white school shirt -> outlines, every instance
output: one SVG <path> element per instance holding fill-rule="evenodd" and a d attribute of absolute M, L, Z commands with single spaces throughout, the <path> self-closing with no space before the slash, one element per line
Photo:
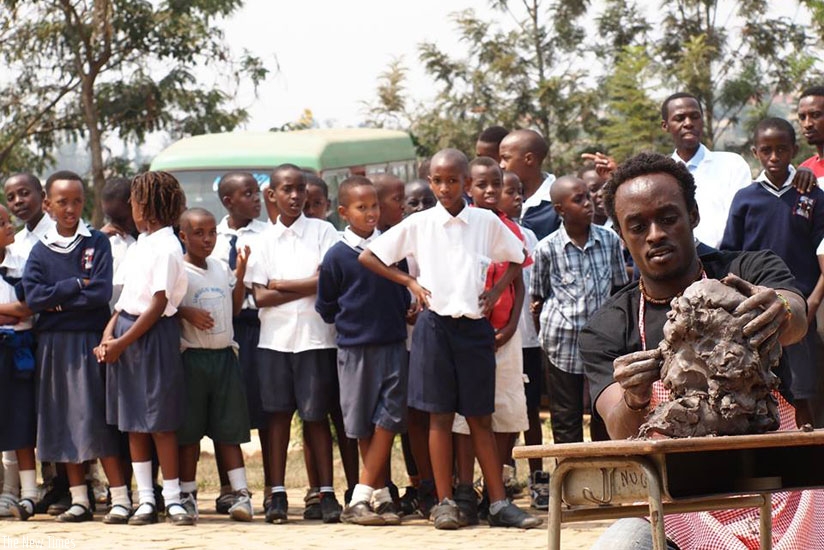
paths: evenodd
<path fill-rule="evenodd" d="M 257 219 L 251 220 L 247 226 L 236 229 L 232 229 L 228 223 L 229 217 L 227 214 L 220 222 L 217 226 L 217 236 L 214 249 L 210 257 L 217 258 L 228 265 L 229 256 L 231 247 L 230 240 L 232 236 L 237 236 L 236 247 L 239 250 L 248 245 L 253 254 L 257 246 L 256 242 L 259 237 L 267 228 L 270 224 Z M 257 309 L 254 299 L 251 293 L 245 297 L 242 307 L 242 309 Z"/>
<path fill-rule="evenodd" d="M 122 293 L 115 306 L 116 310 L 137 316 L 147 310 L 155 293 L 164 291 L 168 301 L 162 316 L 170 317 L 176 314 L 177 308 L 186 292 L 187 282 L 181 246 L 171 227 L 166 226 L 150 234 L 141 234 L 127 256 L 126 262 L 121 268 L 126 270 Z"/>
<path fill-rule="evenodd" d="M 522 338 L 522 348 L 535 348 L 540 347 L 540 342 L 530 309 L 531 296 L 529 294 L 532 273 L 534 263 L 522 269 L 525 293 L 522 310 L 518 325 Z M 527 228 L 521 226 L 520 229 L 524 237 L 527 252 L 531 257 L 538 244 L 538 239 L 534 232 Z"/>
<path fill-rule="evenodd" d="M 208 257 L 206 269 L 184 262 L 188 283 L 186 293 L 180 305 L 202 309 L 209 312 L 215 324 L 210 330 L 200 330 L 185 320 L 181 320 L 181 349 L 193 348 L 206 349 L 224 349 L 231 346 L 237 348 L 237 344 L 233 340 L 232 309 L 232 291 L 236 283 L 236 277 L 226 264 L 215 258 Z"/>
<path fill-rule="evenodd" d="M 385 264 L 391 265 L 410 255 L 414 256 L 420 269 L 419 284 L 431 292 L 429 309 L 441 316 L 477 318 L 483 317 L 478 298 L 484 291 L 488 268 L 492 262 L 512 262 L 520 264 L 525 260 L 523 244 L 515 235 L 492 211 L 464 206 L 457 216 L 452 216 L 439 202 L 435 207 L 413 214 L 385 232 L 367 247 Z"/>
<path fill-rule="evenodd" d="M 135 238 L 128 234 L 124 237 L 118 234 L 113 234 L 109 238 L 112 253 L 113 273 L 113 289 L 112 298 L 109 305 L 113 309 L 120 297 L 125 279 L 125 270 L 123 269 L 125 258 L 129 252 L 137 242 Z"/>
<path fill-rule="evenodd" d="M 6 269 L 7 276 L 21 279 L 26 260 L 18 256 L 7 247 L 5 256 L 0 266 Z M 0 303 L 5 304 L 13 303 L 19 301 L 14 287 L 2 278 L 0 278 Z M 10 328 L 16 331 L 30 330 L 33 326 L 33 318 L 30 316 L 20 320 L 20 322 L 14 325 L 3 325 L 2 328 Z"/>
<path fill-rule="evenodd" d="M 311 219 L 302 215 L 288 227 L 282 224 L 279 218 L 275 224 L 268 227 L 260 236 L 257 249 L 250 257 L 244 282 L 248 288 L 255 284 L 265 286 L 272 280 L 294 280 L 308 278 L 316 275 L 324 255 L 340 238 L 338 232 L 331 223 L 317 219 Z M 335 334 L 333 325 L 325 323 L 314 307 L 316 299 L 314 294 L 279 306 L 259 308 L 261 325 L 259 347 L 292 354 L 315 349 L 335 348 Z"/>
<path fill-rule="evenodd" d="M 40 240 L 56 225 L 54 221 L 47 212 L 44 215 L 32 231 L 29 231 L 28 227 L 24 225 L 22 229 L 15 234 L 15 240 L 8 248 L 17 256 L 24 259 L 28 259 L 31 251 L 35 244 Z"/>
<path fill-rule="evenodd" d="M 748 164 L 740 155 L 729 152 L 713 152 L 701 144 L 698 150 L 690 160 L 685 163 L 675 151 L 671 157 L 686 166 L 695 179 L 696 189 L 695 196 L 699 211 L 700 219 L 698 226 L 693 230 L 694 236 L 700 241 L 716 249 L 720 244 L 725 230 L 731 204 L 736 192 L 752 183 L 752 173 Z"/>

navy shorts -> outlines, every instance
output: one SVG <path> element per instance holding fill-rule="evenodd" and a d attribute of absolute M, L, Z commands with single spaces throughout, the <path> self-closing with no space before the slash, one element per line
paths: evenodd
<path fill-rule="evenodd" d="M 265 418 L 260 399 L 260 384 L 258 378 L 258 371 L 256 366 L 258 345 L 260 337 L 260 323 L 257 317 L 257 310 L 244 309 L 241 314 L 233 319 L 234 337 L 239 346 L 238 357 L 241 372 L 245 385 L 249 418 L 251 427 L 261 429 L 266 426 Z"/>
<path fill-rule="evenodd" d="M 523 372 L 527 376 L 528 380 L 524 387 L 526 396 L 527 409 L 535 409 L 540 407 L 541 396 L 544 389 L 544 377 L 542 356 L 543 352 L 541 347 L 532 347 L 528 348 L 522 348 L 523 360 Z"/>
<path fill-rule="evenodd" d="M 425 309 L 418 316 L 413 334 L 410 354 L 408 403 L 410 407 L 432 413 L 459 413 L 466 417 L 486 416 L 494 413 L 495 373 L 494 330 L 486 318 L 479 319 L 444 317 Z"/>
<path fill-rule="evenodd" d="M 336 349 L 325 349 L 309 350 L 297 353 L 276 351 L 259 347 L 257 364 L 260 387 L 261 406 L 265 412 L 297 412 L 304 421 L 317 422 L 326 420 L 336 401 L 337 372 L 336 367 Z"/>
<path fill-rule="evenodd" d="M 339 348 L 337 355 L 337 364 L 340 389 L 340 400 L 346 436 L 354 439 L 371 437 L 376 426 L 395 433 L 403 433 L 406 429 L 407 407 L 408 356 L 404 341 L 393 344 L 344 347 Z"/>

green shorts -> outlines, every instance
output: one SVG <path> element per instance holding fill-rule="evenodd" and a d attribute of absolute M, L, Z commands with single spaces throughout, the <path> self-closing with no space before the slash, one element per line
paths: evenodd
<path fill-rule="evenodd" d="M 221 349 L 188 349 L 182 354 L 186 391 L 186 405 L 183 423 L 177 433 L 180 446 L 197 443 L 206 435 L 216 443 L 229 444 L 238 444 L 250 441 L 250 425 L 244 385 L 237 357 L 232 347 Z"/>

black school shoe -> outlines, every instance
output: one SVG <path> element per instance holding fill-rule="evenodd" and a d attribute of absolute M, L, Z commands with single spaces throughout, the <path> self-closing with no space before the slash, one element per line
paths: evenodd
<path fill-rule="evenodd" d="M 55 517 L 58 522 L 69 523 L 77 523 L 89 521 L 93 519 L 92 511 L 86 506 L 81 504 L 73 503 L 68 510 Z"/>
<path fill-rule="evenodd" d="M 369 503 L 362 501 L 354 504 L 347 505 L 340 516 L 340 522 L 365 526 L 376 526 L 385 525 L 384 519 L 374 511 Z"/>
<path fill-rule="evenodd" d="M 135 512 L 128 520 L 128 525 L 135 525 L 139 526 L 152 524 L 156 524 L 158 521 L 158 516 L 155 504 L 147 502 L 140 504 Z"/>
<path fill-rule="evenodd" d="M 117 504 L 112 506 L 107 514 L 103 518 L 102 523 L 112 525 L 124 525 L 128 523 L 131 513 L 131 509 L 125 506 Z M 118 510 L 122 511 L 124 513 L 112 513 Z"/>
<path fill-rule="evenodd" d="M 320 503 L 323 523 L 339 523 L 342 509 L 333 492 L 322 492 L 320 496 Z"/>
<path fill-rule="evenodd" d="M 399 510 L 402 516 L 414 515 L 419 510 L 418 493 L 417 489 L 413 486 L 407 486 L 404 495 L 400 498 L 399 505 Z"/>
<path fill-rule="evenodd" d="M 178 503 L 173 503 L 166 507 L 166 522 L 178 526 L 191 526 L 195 524 L 195 520 L 189 513 L 183 505 Z"/>
<path fill-rule="evenodd" d="M 265 520 L 267 523 L 282 524 L 287 521 L 288 505 L 287 494 L 284 492 L 278 492 L 276 493 L 272 493 L 270 501 L 265 513 Z"/>
<path fill-rule="evenodd" d="M 456 504 L 453 500 L 445 498 L 439 503 L 431 508 L 431 518 L 436 529 L 443 530 L 454 530 L 460 528 L 460 521 L 459 517 L 460 513 Z"/>
<path fill-rule="evenodd" d="M 12 516 L 21 521 L 26 521 L 30 518 L 35 515 L 35 511 L 36 507 L 34 502 L 30 499 L 26 498 L 27 499 L 22 499 L 15 503 L 10 509 Z"/>
<path fill-rule="evenodd" d="M 514 527 L 524 529 L 529 529 L 540 526 L 544 521 L 540 518 L 535 517 L 525 512 L 511 502 L 507 502 L 506 506 L 500 510 L 495 514 L 490 513 L 488 517 L 488 522 L 491 527 Z"/>
<path fill-rule="evenodd" d="M 459 511 L 459 521 L 461 527 L 479 524 L 478 505 L 478 496 L 473 486 L 462 484 L 457 486 L 454 492 L 453 497 Z"/>

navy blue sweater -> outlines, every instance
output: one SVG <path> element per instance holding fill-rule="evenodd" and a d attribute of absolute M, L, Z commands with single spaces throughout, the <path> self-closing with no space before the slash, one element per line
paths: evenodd
<path fill-rule="evenodd" d="M 772 250 L 785 262 L 796 279 L 797 288 L 808 297 L 814 288 L 821 272 L 816 255 L 816 248 L 824 236 L 824 191 L 815 186 L 808 194 L 802 195 L 794 188 L 789 188 L 778 196 L 764 188 L 758 181 L 737 192 L 732 202 L 724 235 L 720 246 L 721 250 L 740 250 L 747 251 Z"/>
<path fill-rule="evenodd" d="M 93 229 L 90 237 L 85 237 L 68 253 L 55 252 L 40 241 L 33 247 L 25 267 L 23 281 L 26 303 L 34 312 L 39 313 L 35 329 L 42 331 L 103 332 L 110 316 L 109 302 L 112 294 L 112 255 L 108 237 Z M 82 287 L 78 284 L 78 279 L 89 279 L 89 284 Z"/>
<path fill-rule="evenodd" d="M 543 201 L 538 205 L 530 207 L 522 217 L 521 220 L 522 226 L 530 229 L 534 232 L 539 241 L 557 230 L 561 224 L 561 220 L 551 202 Z"/>
<path fill-rule="evenodd" d="M 341 240 L 329 249 L 324 258 L 320 268 L 315 309 L 327 323 L 334 323 L 337 331 L 336 343 L 341 347 L 390 344 L 404 341 L 407 336 L 405 315 L 411 302 L 410 293 L 406 288 L 377 275 L 361 265 L 358 261 L 359 252 Z M 398 266 L 407 272 L 406 262 L 402 261 Z"/>

